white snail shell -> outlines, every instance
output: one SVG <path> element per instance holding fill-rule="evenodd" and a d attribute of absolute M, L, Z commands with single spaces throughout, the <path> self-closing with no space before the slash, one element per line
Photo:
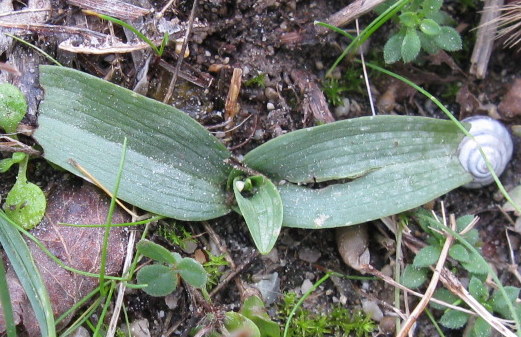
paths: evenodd
<path fill-rule="evenodd" d="M 474 136 L 474 140 L 468 137 L 463 139 L 458 148 L 458 156 L 461 163 L 465 170 L 473 176 L 473 181 L 466 185 L 467 188 L 478 188 L 489 184 L 493 182 L 493 178 L 488 169 L 486 163 L 479 150 L 477 143 L 482 147 L 492 166 L 497 176 L 501 175 L 512 156 L 513 148 L 512 138 L 505 126 L 498 121 L 486 116 L 475 116 L 464 119 L 463 121 L 471 124 L 470 134 Z"/>

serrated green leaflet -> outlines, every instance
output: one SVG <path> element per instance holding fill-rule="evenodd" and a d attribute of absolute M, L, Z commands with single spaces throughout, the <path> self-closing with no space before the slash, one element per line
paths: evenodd
<path fill-rule="evenodd" d="M 35 264 L 28 247 L 21 235 L 14 225 L 2 211 L 0 211 L 0 244 L 7 256 L 11 265 L 24 289 L 33 309 L 40 328 L 41 335 L 51 337 L 56 336 L 54 317 L 48 294 L 45 285 Z"/>
<path fill-rule="evenodd" d="M 74 173 L 79 174 L 69 163 L 71 159 L 76 161 L 108 188 L 112 190 L 121 152 L 121 147 L 124 137 L 128 137 L 128 152 L 118 197 L 145 210 L 182 220 L 204 220 L 222 216 L 230 211 L 225 201 L 224 185 L 230 169 L 223 161 L 230 155 L 226 148 L 200 125 L 181 111 L 105 81 L 78 71 L 61 67 L 40 66 L 40 82 L 45 91 L 45 97 L 40 106 L 39 127 L 34 136 L 44 149 L 46 159 Z"/>
<path fill-rule="evenodd" d="M 274 139 L 256 148 L 245 156 L 244 161 L 248 166 L 265 174 L 274 179 L 300 183 L 348 178 L 355 178 L 379 168 L 401 163 L 408 163 L 435 158 L 444 158 L 455 154 L 463 135 L 452 122 L 430 118 L 395 116 L 377 116 L 351 119 L 311 128 L 299 130 Z"/>
<path fill-rule="evenodd" d="M 242 188 L 239 188 L 241 182 L 241 177 L 236 177 L 233 181 L 233 190 L 239 207 L 258 250 L 263 254 L 267 254 L 273 248 L 282 227 L 283 209 L 281 198 L 277 189 L 269 179 L 260 176 L 250 177 L 253 182 L 254 191 L 251 196 L 246 197 L 241 194 Z"/>
<path fill-rule="evenodd" d="M 417 207 L 442 195 L 470 181 L 471 177 L 463 168 L 456 157 L 447 156 L 387 166 L 349 182 L 341 184 L 336 184 L 320 189 L 313 189 L 292 184 L 285 184 L 279 187 L 284 209 L 283 225 L 288 227 L 309 228 L 326 228 L 346 226 L 368 221 L 395 214 Z"/>

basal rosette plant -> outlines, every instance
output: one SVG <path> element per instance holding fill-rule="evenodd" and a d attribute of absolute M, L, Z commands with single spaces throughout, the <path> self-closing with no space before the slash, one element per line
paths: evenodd
<path fill-rule="evenodd" d="M 174 108 L 97 78 L 72 69 L 49 66 L 40 66 L 40 81 L 46 95 L 40 106 L 39 125 L 34 136 L 44 150 L 44 158 L 78 175 L 82 176 L 70 162 L 76 161 L 109 189 L 113 188 L 124 137 L 128 139 L 127 158 L 118 194 L 120 198 L 147 211 L 181 220 L 196 221 L 220 217 L 234 210 L 242 214 L 257 247 L 261 253 L 268 253 L 275 243 L 282 226 L 305 228 L 329 228 L 357 224 L 414 208 L 473 180 L 460 164 L 456 152 L 464 135 L 452 122 L 420 117 L 392 116 L 361 117 L 292 132 L 267 142 L 246 154 L 241 165 L 232 165 L 231 154 L 220 142 L 189 116 Z"/>

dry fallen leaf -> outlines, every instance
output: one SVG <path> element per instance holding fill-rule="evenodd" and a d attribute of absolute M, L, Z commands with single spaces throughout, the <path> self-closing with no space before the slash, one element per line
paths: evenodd
<path fill-rule="evenodd" d="M 337 229 L 337 246 L 340 254 L 343 260 L 347 265 L 356 270 L 361 271 L 364 267 L 370 263 L 370 254 L 368 246 L 368 238 L 367 225 L 365 224 L 345 227 Z"/>
<path fill-rule="evenodd" d="M 99 192 L 95 187 L 86 183 L 82 185 L 66 182 L 49 196 L 47 212 L 43 221 L 32 232 L 47 248 L 51 252 L 70 267 L 93 273 L 98 273 L 103 239 L 104 228 L 86 227 L 67 227 L 57 223 L 88 224 L 101 224 L 105 223 L 110 200 Z M 75 274 L 62 268 L 53 261 L 32 242 L 27 242 L 47 288 L 55 317 L 62 314 L 97 286 L 98 279 Z M 11 299 L 14 305 L 15 320 L 17 324 L 22 324 L 29 336 L 39 336 L 39 329 L 34 314 L 13 270 L 9 268 L 7 275 Z M 113 227 L 109 238 L 106 271 L 106 275 L 115 275 L 120 271 L 124 259 L 127 241 L 127 237 L 124 227 Z M 113 223 L 128 222 L 128 216 L 117 209 L 113 218 Z M 2 313 L 0 315 L 0 334 L 5 330 Z M 65 324 L 69 321 L 65 319 L 61 324 Z"/>

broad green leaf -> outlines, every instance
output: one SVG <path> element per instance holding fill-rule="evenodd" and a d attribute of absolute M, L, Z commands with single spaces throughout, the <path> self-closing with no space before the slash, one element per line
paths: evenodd
<path fill-rule="evenodd" d="M 437 45 L 442 49 L 449 51 L 456 51 L 462 49 L 462 42 L 461 37 L 457 31 L 454 28 L 446 26 L 441 27 L 441 31 L 434 39 Z"/>
<path fill-rule="evenodd" d="M 244 316 L 252 321 L 259 328 L 260 336 L 263 337 L 280 337 L 280 328 L 278 324 L 272 320 L 267 313 L 266 307 L 261 299 L 257 296 L 253 295 L 246 299 L 241 307 L 240 313 Z"/>
<path fill-rule="evenodd" d="M 457 157 L 440 155 L 440 157 L 426 160 L 418 160 L 384 167 L 352 181 L 345 183 L 334 184 L 323 188 L 315 189 L 288 183 L 278 186 L 283 203 L 284 214 L 283 225 L 290 227 L 307 228 L 311 229 L 347 226 L 372 220 L 406 211 L 426 203 L 470 181 L 471 177 L 461 166 Z"/>
<path fill-rule="evenodd" d="M 32 183 L 18 179 L 14 185 L 7 195 L 3 208 L 7 216 L 16 223 L 26 229 L 30 229 L 39 224 L 45 214 L 46 204 L 46 199 L 44 194 L 40 187 Z"/>
<path fill-rule="evenodd" d="M 257 249 L 263 254 L 269 253 L 276 241 L 281 230 L 283 218 L 283 206 L 280 194 L 275 186 L 269 179 L 259 176 L 249 178 L 253 183 L 254 190 L 248 193 L 249 195 L 243 196 L 241 186 L 244 187 L 244 183 L 239 176 L 233 180 L 233 189 L 240 211 L 244 218 Z"/>
<path fill-rule="evenodd" d="M 474 325 L 472 329 L 472 333 L 471 337 L 489 337 L 491 334 L 491 327 L 483 318 L 479 317 L 474 321 Z"/>
<path fill-rule="evenodd" d="M 458 329 L 464 326 L 467 322 L 469 317 L 468 314 L 458 311 L 452 309 L 448 309 L 442 316 L 440 319 L 439 323 L 445 327 L 451 329 Z"/>
<path fill-rule="evenodd" d="M 459 302 L 459 298 L 451 292 L 445 288 L 438 288 L 435 292 L 433 296 L 435 298 L 450 304 L 455 304 L 458 300 Z M 448 308 L 442 305 L 431 301 L 430 306 L 435 309 L 442 310 L 444 310 Z"/>
<path fill-rule="evenodd" d="M 404 34 L 400 33 L 396 33 L 389 38 L 386 43 L 384 47 L 384 59 L 386 64 L 391 64 L 396 62 L 401 59 L 401 46 L 404 38 Z"/>
<path fill-rule="evenodd" d="M 439 247 L 430 245 L 426 246 L 419 251 L 414 258 L 413 263 L 414 267 L 427 267 L 436 263 L 438 260 L 441 253 L 441 249 Z"/>
<path fill-rule="evenodd" d="M 205 270 L 201 264 L 195 260 L 191 258 L 183 258 L 177 266 L 177 270 L 182 278 L 186 282 L 192 286 L 198 288 L 202 288 L 206 285 L 207 281 L 207 274 Z"/>
<path fill-rule="evenodd" d="M 181 260 L 177 258 L 167 249 L 155 243 L 145 239 L 138 241 L 136 247 L 137 251 L 141 254 L 147 257 L 156 261 L 161 262 L 168 264 L 175 265 Z"/>
<path fill-rule="evenodd" d="M 458 261 L 467 263 L 470 259 L 470 255 L 466 248 L 463 245 L 459 244 L 454 244 L 450 249 L 449 251 L 449 255 L 453 258 Z"/>
<path fill-rule="evenodd" d="M 403 12 L 399 17 L 400 23 L 407 27 L 413 28 L 416 27 L 419 21 L 419 19 L 417 13 L 413 12 Z"/>
<path fill-rule="evenodd" d="M 34 136 L 43 148 L 46 159 L 76 174 L 81 175 L 69 162 L 75 160 L 110 190 L 113 189 L 124 137 L 128 138 L 128 149 L 118 197 L 132 204 L 148 211 L 182 220 L 204 220 L 221 216 L 231 211 L 226 203 L 224 187 L 230 168 L 224 161 L 231 155 L 222 144 L 195 121 L 179 110 L 84 73 L 64 67 L 40 66 L 40 82 L 46 93 L 40 107 L 39 126 Z"/>
<path fill-rule="evenodd" d="M 356 178 L 373 171 L 395 164 L 413 163 L 431 158 L 442 158 L 455 155 L 463 134 L 451 121 L 419 117 L 388 116 L 362 117 L 295 131 L 274 139 L 249 152 L 244 159 L 245 164 L 275 180 L 283 180 L 295 183 L 319 182 L 338 179 Z"/>
<path fill-rule="evenodd" d="M 449 14 L 443 11 L 438 11 L 426 14 L 426 18 L 432 19 L 434 21 L 441 26 L 441 25 L 445 25 L 453 23 L 454 21 Z M 436 1 L 440 1 L 438 0 L 433 0 Z"/>
<path fill-rule="evenodd" d="M 56 336 L 55 323 L 51 303 L 43 280 L 35 264 L 30 251 L 20 233 L 10 219 L 0 210 L 0 244 L 17 276 L 30 302 L 36 318 L 39 324 L 41 335 L 52 337 Z"/>
<path fill-rule="evenodd" d="M 408 28 L 407 30 L 401 46 L 401 54 L 402 58 L 405 63 L 413 61 L 418 55 L 421 49 L 421 42 L 416 29 L 412 28 Z"/>
<path fill-rule="evenodd" d="M 15 133 L 18 125 L 25 115 L 27 110 L 27 104 L 24 95 L 16 86 L 6 83 L 2 83 L 0 86 L 0 129 L 3 129 L 7 133 Z"/>
<path fill-rule="evenodd" d="M 404 270 L 402 275 L 401 284 L 409 288 L 417 288 L 424 284 L 427 279 L 427 270 L 424 268 L 418 268 L 411 265 L 407 265 Z"/>
<path fill-rule="evenodd" d="M 140 269 L 139 270 L 136 277 L 139 284 L 147 284 L 147 287 L 143 288 L 143 291 L 152 296 L 156 297 L 160 297 L 168 295 L 176 289 L 178 280 L 177 275 L 172 269 L 173 268 L 160 264 L 154 264 L 150 265 L 147 265 Z"/>
<path fill-rule="evenodd" d="M 421 31 L 427 35 L 432 36 L 438 35 L 441 31 L 440 27 L 434 20 L 430 19 L 423 19 L 420 24 L 420 27 Z"/>
<path fill-rule="evenodd" d="M 488 291 L 487 287 L 483 284 L 483 282 L 474 276 L 472 276 L 471 280 L 470 280 L 468 288 L 471 295 L 480 302 L 487 300 L 489 294 Z"/>

